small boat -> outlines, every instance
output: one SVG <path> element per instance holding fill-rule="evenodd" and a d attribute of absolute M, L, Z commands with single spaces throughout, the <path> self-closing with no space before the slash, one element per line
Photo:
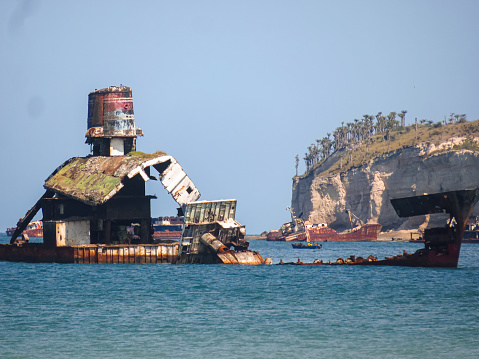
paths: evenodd
<path fill-rule="evenodd" d="M 292 243 L 292 247 L 295 248 L 300 249 L 298 248 L 304 249 L 302 248 L 313 249 L 320 249 L 322 248 L 322 244 L 316 244 L 310 243 L 308 242 L 307 244 L 301 243 Z"/>

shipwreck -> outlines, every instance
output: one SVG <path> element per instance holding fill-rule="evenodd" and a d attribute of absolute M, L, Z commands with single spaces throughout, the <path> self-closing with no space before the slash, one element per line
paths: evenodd
<path fill-rule="evenodd" d="M 54 170 L 44 183 L 45 192 L 18 223 L 11 237 L 10 244 L 0 244 L 0 260 L 34 262 L 85 263 L 177 263 L 180 258 L 182 263 L 263 264 L 260 253 L 248 251 L 248 242 L 244 240 L 244 227 L 235 221 L 236 200 L 194 203 L 201 197 L 199 191 L 174 157 L 162 152 L 147 154 L 136 151 L 136 139 L 144 134 L 135 124 L 131 87 L 123 86 L 113 86 L 91 92 L 88 97 L 88 110 L 86 142 L 91 147 L 91 156 L 70 158 Z M 145 194 L 145 182 L 158 179 L 179 205 L 178 215 L 186 214 L 185 233 L 180 241 L 154 243 L 150 201 L 157 197 Z M 43 243 L 29 243 L 27 236 L 18 237 L 41 209 L 43 216 Z"/>
<path fill-rule="evenodd" d="M 476 188 L 415 196 L 403 198 L 391 199 L 391 203 L 399 217 L 409 217 L 421 215 L 449 214 L 449 218 L 443 227 L 429 228 L 424 231 L 424 247 L 413 253 L 406 252 L 379 260 L 372 255 L 365 258 L 352 255 L 345 259 L 339 258 L 334 262 L 324 262 L 316 259 L 313 263 L 304 263 L 299 260 L 295 263 L 286 263 L 280 262 L 280 264 L 321 265 L 375 265 L 421 267 L 457 267 L 461 247 L 468 220 L 479 198 L 479 188 Z"/>
<path fill-rule="evenodd" d="M 330 227 L 325 223 L 312 224 L 308 221 L 305 221 L 301 218 L 296 217 L 293 212 L 292 208 L 287 207 L 291 214 L 291 221 L 284 223 L 280 229 L 270 231 L 265 238 L 269 241 L 345 241 L 376 241 L 382 227 L 379 223 L 365 223 L 358 217 L 349 210 L 345 211 L 348 213 L 351 227 L 350 231 L 342 232 L 338 232 Z M 353 217 L 359 224 L 355 229 L 353 226 Z"/>

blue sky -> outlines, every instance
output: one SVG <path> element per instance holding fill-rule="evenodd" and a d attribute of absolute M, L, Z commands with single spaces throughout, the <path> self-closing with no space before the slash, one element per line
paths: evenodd
<path fill-rule="evenodd" d="M 88 155 L 90 147 L 85 144 L 88 93 L 99 88 L 122 84 L 132 88 L 136 123 L 146 135 L 137 142 L 138 150 L 145 152 L 164 151 L 176 158 L 202 193 L 201 200 L 238 199 L 237 219 L 252 234 L 277 228 L 290 217 L 285 208 L 290 205 L 296 153 L 303 158 L 308 145 L 345 122 L 351 122 L 365 114 L 407 110 L 406 123 L 411 124 L 415 118 L 439 121 L 451 113 L 467 114 L 468 121 L 479 119 L 479 1 L 448 1 L 137 1 L 23 1 L 3 0 L 0 6 L 0 37 L 2 52 L 0 64 L 2 118 L 0 196 L 1 200 L 0 231 L 14 225 L 43 193 L 43 182 L 55 168 L 71 157 Z M 152 206 L 153 216 L 175 214 L 176 204 L 157 181 L 147 185 L 149 193 L 159 196 Z M 300 173 L 305 170 L 301 160 Z"/>

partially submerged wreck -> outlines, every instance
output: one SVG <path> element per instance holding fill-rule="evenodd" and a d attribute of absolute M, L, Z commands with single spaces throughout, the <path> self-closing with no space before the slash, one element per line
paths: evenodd
<path fill-rule="evenodd" d="M 179 256 L 180 243 L 154 243 L 151 219 L 150 201 L 156 197 L 145 194 L 145 183 L 150 180 L 159 180 L 180 206 L 180 211 L 199 207 L 192 204 L 200 197 L 200 193 L 191 180 L 173 157 L 161 152 L 147 154 L 136 151 L 136 138 L 143 135 L 142 130 L 135 126 L 131 88 L 125 86 L 112 87 L 90 92 L 88 106 L 88 126 L 85 142 L 91 145 L 92 155 L 85 157 L 75 157 L 68 160 L 56 169 L 44 182 L 45 193 L 41 197 L 18 223 L 9 244 L 0 244 L 0 260 L 36 262 L 85 263 L 177 263 Z M 201 217 L 202 226 L 198 227 L 197 215 L 190 211 L 186 228 L 191 232 L 191 228 L 196 227 L 193 238 L 194 250 L 182 251 L 182 261 L 186 263 L 250 263 L 242 258 L 251 254 L 252 264 L 260 264 L 264 262 L 259 255 L 247 250 L 248 244 L 240 235 L 245 229 L 234 220 L 236 201 L 230 203 L 229 212 L 223 212 L 225 201 L 203 202 L 198 206 L 214 206 L 219 212 L 211 218 L 211 212 Z M 43 243 L 28 243 L 28 238 L 17 238 L 40 210 L 43 214 Z M 216 235 L 215 240 L 198 243 L 197 239 L 206 234 Z M 230 249 L 231 245 L 246 254 L 240 255 Z M 238 261 L 231 260 L 225 253 L 238 257 Z M 181 248 L 189 248 L 184 240 Z"/>
<path fill-rule="evenodd" d="M 295 216 L 291 208 L 287 208 L 291 211 L 291 221 L 284 223 L 280 229 L 270 231 L 265 238 L 269 241 L 355 241 L 376 241 L 382 226 L 377 223 L 365 223 L 360 219 L 348 210 L 346 211 L 349 215 L 351 230 L 344 232 L 338 232 L 330 227 L 325 223 L 313 224 Z M 360 223 L 355 229 L 353 226 L 352 215 Z"/>
<path fill-rule="evenodd" d="M 445 192 L 404 198 L 392 199 L 391 203 L 399 217 L 410 217 L 420 215 L 446 213 L 451 217 L 443 227 L 425 229 L 424 240 L 425 247 L 413 253 L 405 253 L 380 260 L 373 256 L 365 258 L 353 256 L 345 259 L 340 258 L 335 262 L 324 262 L 316 259 L 313 263 L 304 263 L 299 260 L 295 263 L 279 263 L 283 264 L 318 265 L 376 265 L 422 267 L 457 267 L 462 242 L 468 219 L 479 199 L 479 188 Z"/>
<path fill-rule="evenodd" d="M 185 223 L 185 227 L 181 243 L 180 263 L 212 263 L 235 264 L 264 264 L 264 261 L 258 252 L 248 250 L 249 242 L 245 240 L 245 227 L 240 224 L 235 220 L 236 204 L 236 200 L 224 200 L 222 201 L 209 201 L 188 203 L 184 205 Z M 229 249 L 233 246 L 234 250 Z"/>

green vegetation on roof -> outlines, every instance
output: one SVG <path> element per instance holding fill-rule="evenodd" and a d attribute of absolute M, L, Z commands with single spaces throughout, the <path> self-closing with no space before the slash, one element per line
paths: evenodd
<path fill-rule="evenodd" d="M 149 154 L 139 151 L 134 151 L 130 152 L 125 156 L 134 157 L 132 156 L 144 159 L 150 159 L 166 155 L 166 153 L 161 151 L 156 151 L 155 153 Z"/>
<path fill-rule="evenodd" d="M 122 186 L 122 182 L 125 177 L 144 163 L 151 159 L 166 155 L 159 151 L 152 154 L 148 154 L 136 151 L 132 152 L 125 156 L 118 156 L 108 157 L 102 156 L 80 157 L 73 158 L 56 172 L 49 177 L 44 185 L 44 187 L 67 196 L 74 198 L 86 203 L 94 205 L 102 204 L 108 200 L 107 196 L 112 193 L 116 193 Z"/>

